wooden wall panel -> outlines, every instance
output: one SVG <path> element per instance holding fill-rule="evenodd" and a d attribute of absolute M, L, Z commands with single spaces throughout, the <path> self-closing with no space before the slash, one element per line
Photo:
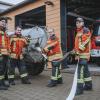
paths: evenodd
<path fill-rule="evenodd" d="M 54 4 L 54 6 L 48 6 L 47 4 L 46 9 L 46 25 L 49 27 L 53 28 L 55 31 L 55 33 L 59 34 L 58 36 L 60 37 L 60 0 L 51 0 Z"/>

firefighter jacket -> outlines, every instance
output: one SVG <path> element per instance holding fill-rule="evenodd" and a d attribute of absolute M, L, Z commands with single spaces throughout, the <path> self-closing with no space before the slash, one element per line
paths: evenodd
<path fill-rule="evenodd" d="M 57 60 L 62 58 L 62 54 L 60 45 L 59 40 L 57 37 L 55 40 L 48 39 L 50 40 L 47 41 L 47 45 L 44 49 L 47 54 L 49 62 L 50 61 Z"/>
<path fill-rule="evenodd" d="M 8 36 L 5 32 L 1 31 L 0 32 L 0 55 L 9 55 L 10 49 L 10 41 Z"/>
<path fill-rule="evenodd" d="M 75 51 L 79 54 L 79 58 L 84 58 L 89 60 L 90 56 L 91 43 L 90 45 L 91 41 L 90 42 L 91 38 L 91 34 L 88 28 L 82 27 L 84 28 L 78 29 L 77 29 L 76 33 L 77 32 L 75 40 Z"/>
<path fill-rule="evenodd" d="M 16 35 L 12 35 L 14 36 L 11 36 L 10 40 L 11 54 L 11 58 L 18 59 L 23 59 L 23 52 L 22 52 L 24 47 L 27 45 L 27 42 L 25 38 L 21 36 L 19 37 Z"/>

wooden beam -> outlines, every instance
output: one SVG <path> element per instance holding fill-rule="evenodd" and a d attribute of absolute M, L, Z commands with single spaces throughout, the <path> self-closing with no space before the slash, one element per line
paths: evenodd
<path fill-rule="evenodd" d="M 94 19 L 83 16 L 72 12 L 68 12 L 67 15 L 75 17 L 81 17 L 86 20 L 94 22 L 95 20 Z"/>

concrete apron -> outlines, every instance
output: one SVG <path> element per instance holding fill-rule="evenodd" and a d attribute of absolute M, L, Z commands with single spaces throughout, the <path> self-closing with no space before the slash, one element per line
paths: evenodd
<path fill-rule="evenodd" d="M 91 65 L 90 63 L 89 68 L 91 75 L 96 76 L 100 76 L 100 66 L 92 64 Z M 74 74 L 75 73 L 76 65 L 69 65 L 69 68 L 65 69 L 62 70 L 62 73 L 67 73 Z"/>
<path fill-rule="evenodd" d="M 100 66 L 93 64 L 89 64 L 89 69 L 92 76 L 100 76 Z M 69 65 L 68 64 L 69 68 L 63 69 L 61 71 L 62 73 L 66 73 L 73 74 L 75 73 L 76 65 L 77 64 L 73 65 Z M 46 71 L 51 71 L 51 68 L 47 68 L 47 67 L 43 70 Z"/>

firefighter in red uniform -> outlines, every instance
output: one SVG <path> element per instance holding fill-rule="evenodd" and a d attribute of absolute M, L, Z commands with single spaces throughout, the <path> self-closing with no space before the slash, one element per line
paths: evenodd
<path fill-rule="evenodd" d="M 91 36 L 91 34 L 89 29 L 85 27 L 84 26 L 84 20 L 81 18 L 77 18 L 76 21 L 76 28 L 77 26 L 76 33 L 77 33 L 75 39 L 75 53 L 79 55 L 77 57 L 79 61 L 78 72 L 77 86 L 76 95 L 78 95 L 83 94 L 83 90 L 92 90 L 92 79 L 90 75 L 90 73 L 88 67 L 88 61 L 90 57 L 90 46 L 91 40 L 90 42 Z"/>
<path fill-rule="evenodd" d="M 23 52 L 22 52 L 24 47 L 27 46 L 27 42 L 25 38 L 22 36 L 21 31 L 21 27 L 17 26 L 19 27 L 16 27 L 16 29 L 15 34 L 11 36 L 10 43 L 11 49 L 11 53 L 10 58 L 11 56 L 10 60 L 11 64 L 11 68 L 9 70 L 9 82 L 11 85 L 15 85 L 14 79 L 15 75 L 15 67 L 18 67 L 20 74 L 21 79 L 23 84 L 30 84 L 30 82 L 28 78 L 28 74 L 26 68 L 23 58 Z"/>
<path fill-rule="evenodd" d="M 7 63 L 8 65 L 8 60 L 10 51 L 10 47 L 9 43 L 10 45 L 9 38 L 6 33 L 5 31 L 6 31 L 7 18 L 5 17 L 1 17 L 0 20 L 0 90 L 7 90 L 9 86 L 10 85 L 6 85 L 5 82 L 5 75 L 7 79 L 8 68 Z"/>
<path fill-rule="evenodd" d="M 58 61 L 58 60 L 62 58 L 62 54 L 59 41 L 58 37 L 54 34 L 52 30 L 49 31 L 50 36 L 47 42 L 47 45 L 44 49 L 47 54 L 49 62 L 50 61 L 52 65 L 52 74 L 51 79 L 48 84 L 47 86 L 49 87 L 53 87 L 57 85 L 58 84 L 62 84 L 63 80 L 62 82 L 62 77 L 60 71 L 60 64 L 57 62 L 57 63 L 54 61 Z"/>

